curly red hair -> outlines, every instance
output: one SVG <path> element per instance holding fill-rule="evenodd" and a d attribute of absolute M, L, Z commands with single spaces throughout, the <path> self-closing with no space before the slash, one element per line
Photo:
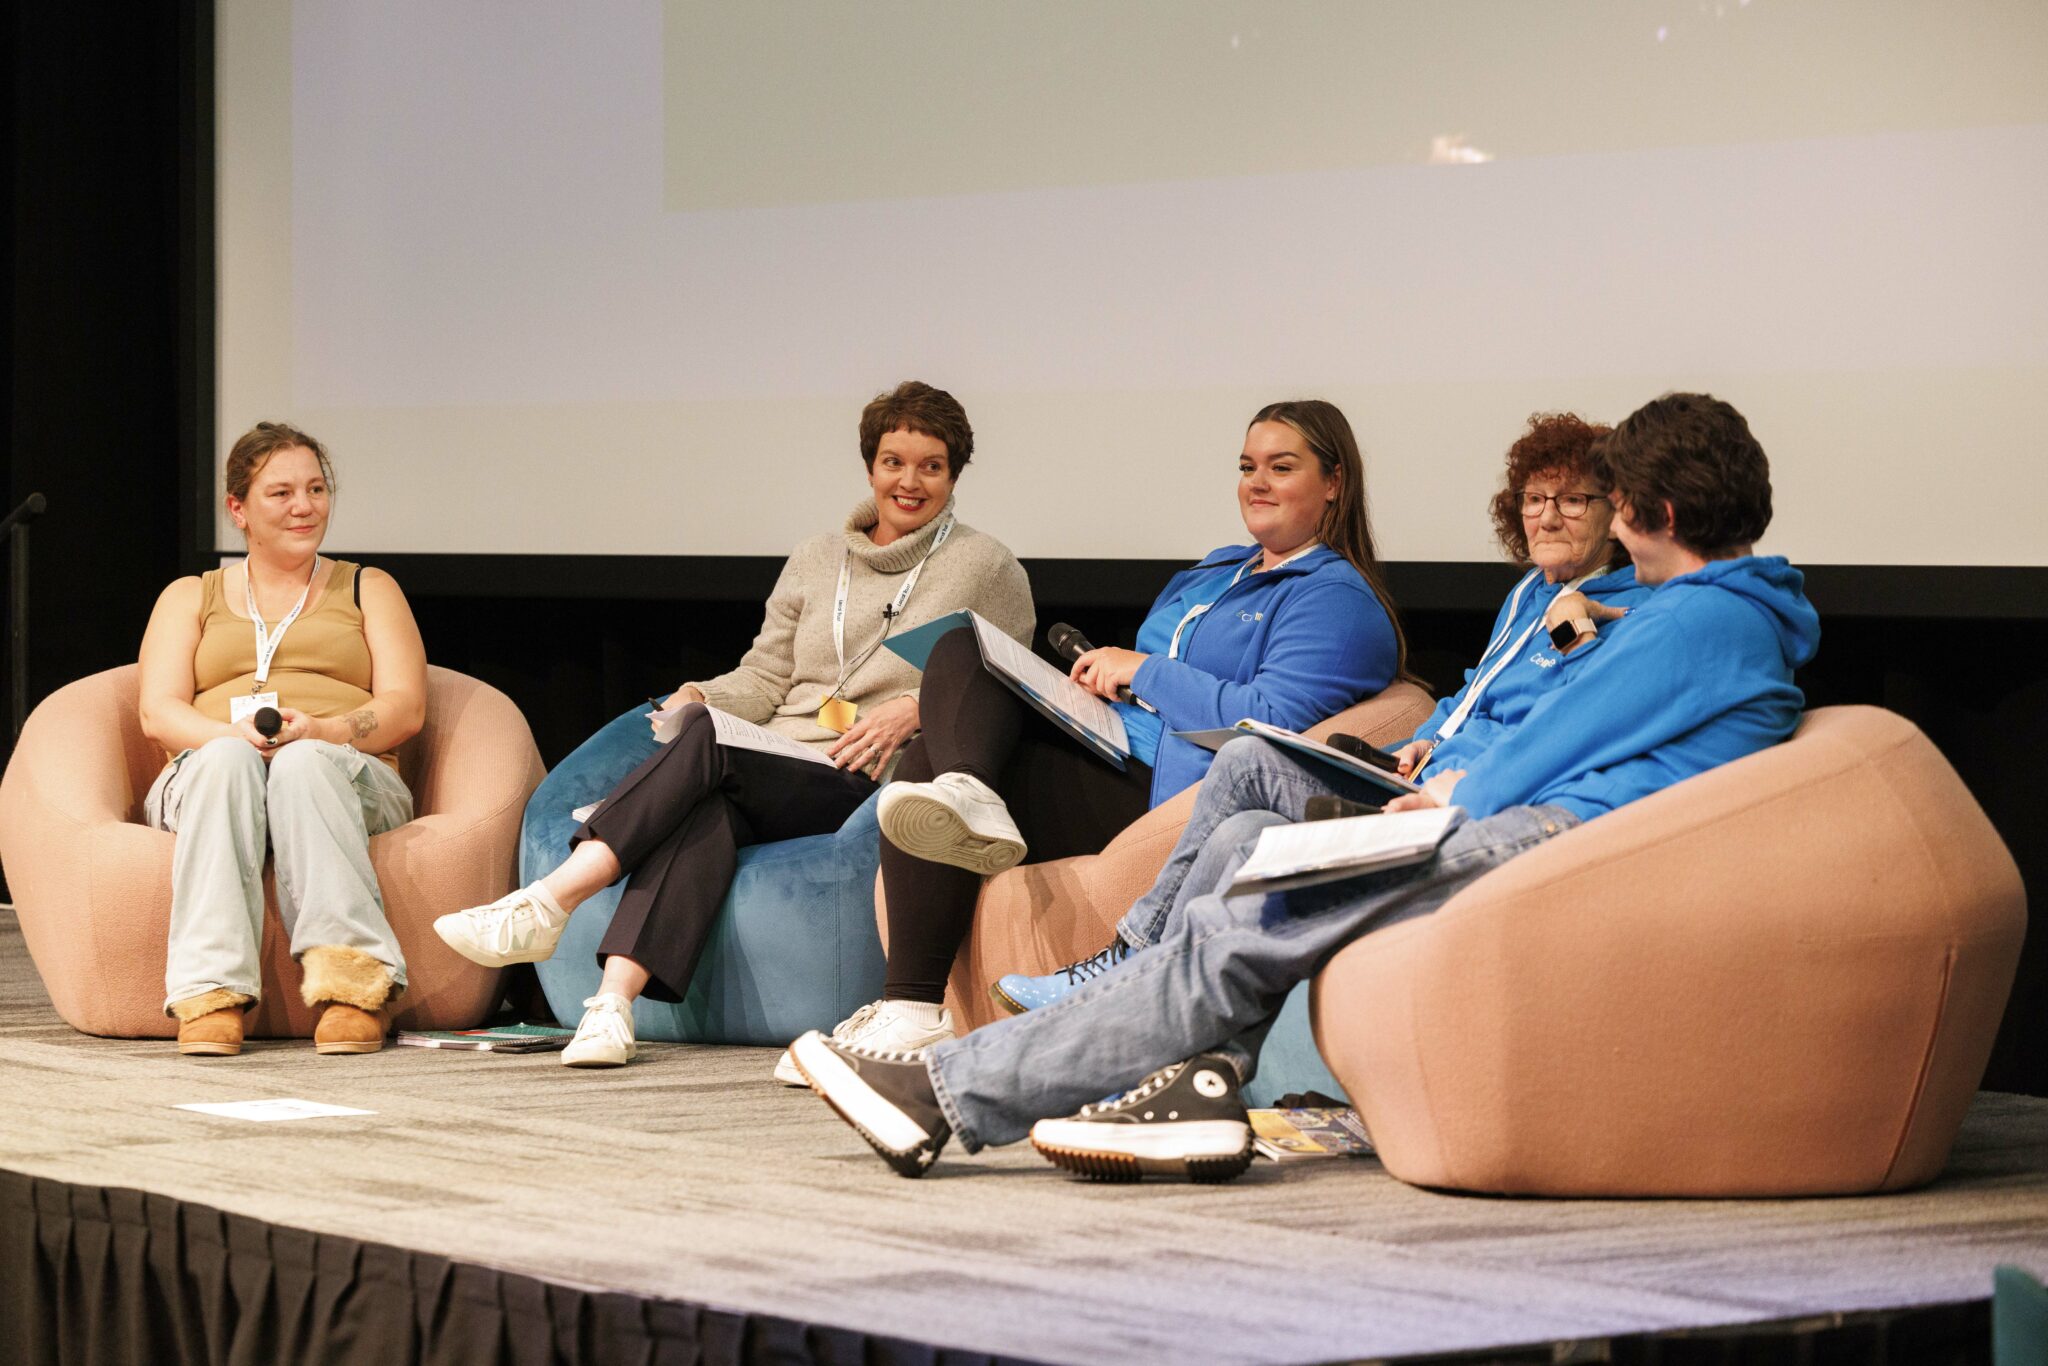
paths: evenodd
<path fill-rule="evenodd" d="M 1531 415 L 1527 429 L 1506 452 L 1504 484 L 1489 505 L 1498 541 L 1511 560 L 1524 567 L 1530 563 L 1528 542 L 1520 511 L 1521 490 L 1531 477 L 1550 472 L 1566 479 L 1584 477 L 1605 484 L 1591 453 L 1596 444 L 1614 430 L 1605 424 L 1590 423 L 1572 413 L 1539 413 Z M 1615 542 L 1613 564 L 1628 563 L 1627 551 Z"/>

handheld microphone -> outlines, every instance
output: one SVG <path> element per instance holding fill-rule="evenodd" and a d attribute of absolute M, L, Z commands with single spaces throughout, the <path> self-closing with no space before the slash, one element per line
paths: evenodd
<path fill-rule="evenodd" d="M 1363 815 L 1377 814 L 1381 809 L 1381 804 L 1351 800 L 1340 796 L 1326 794 L 1309 798 L 1305 804 L 1304 821 L 1317 821 L 1346 818 Z"/>
<path fill-rule="evenodd" d="M 1391 773 L 1399 773 L 1399 762 L 1395 755 L 1373 746 L 1359 737 L 1347 734 L 1338 734 L 1330 737 L 1328 743 L 1330 747 L 1381 770 Z"/>
<path fill-rule="evenodd" d="M 267 739 L 274 739 L 281 730 L 283 723 L 282 715 L 276 708 L 266 706 L 258 709 L 251 718 L 252 724 L 258 733 Z"/>
<path fill-rule="evenodd" d="M 1094 647 L 1079 629 L 1067 623 L 1059 622 L 1049 627 L 1047 633 L 1047 643 L 1054 653 L 1071 664 Z M 1120 686 L 1117 691 L 1118 701 L 1133 702 L 1134 698 L 1128 686 Z"/>

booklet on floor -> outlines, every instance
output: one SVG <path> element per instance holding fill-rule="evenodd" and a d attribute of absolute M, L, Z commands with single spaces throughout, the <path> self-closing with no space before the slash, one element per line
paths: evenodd
<path fill-rule="evenodd" d="M 1374 1154 L 1370 1138 L 1355 1109 L 1348 1108 L 1255 1109 L 1248 1112 L 1257 1152 L 1270 1159 L 1284 1161 L 1306 1158 L 1345 1156 L 1362 1157 Z"/>
<path fill-rule="evenodd" d="M 575 1035 L 573 1030 L 552 1026 L 528 1024 L 516 1024 L 504 1026 L 455 1031 L 399 1031 L 393 1038 L 398 1045 L 428 1048 L 481 1052 L 522 1053 L 553 1051 L 563 1049 Z"/>
<path fill-rule="evenodd" d="M 1371 872 L 1423 862 L 1430 857 L 1447 834 L 1462 808 L 1437 807 L 1391 814 L 1381 813 L 1338 819 L 1273 826 L 1262 831 L 1251 855 L 1237 872 L 1227 894 L 1274 892 L 1339 880 Z"/>
<path fill-rule="evenodd" d="M 976 613 L 962 609 L 885 642 L 888 649 L 922 671 L 939 637 L 962 626 L 972 626 L 986 669 L 1021 698 L 1096 755 L 1120 770 L 1124 768 L 1131 752 L 1122 717 L 1100 697 L 1074 683 L 1066 673 L 1043 660 Z"/>
<path fill-rule="evenodd" d="M 1383 789 L 1391 796 L 1419 791 L 1419 785 L 1397 774 L 1383 770 L 1307 736 L 1246 717 L 1229 728 L 1173 732 L 1176 736 L 1213 751 L 1247 734 L 1259 736 L 1290 750 L 1322 762 L 1342 772 Z"/>

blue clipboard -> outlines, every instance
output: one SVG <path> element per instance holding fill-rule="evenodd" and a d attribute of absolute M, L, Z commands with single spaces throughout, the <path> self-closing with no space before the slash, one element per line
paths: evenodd
<path fill-rule="evenodd" d="M 884 646 L 920 671 L 925 668 L 930 654 L 941 636 L 954 629 L 971 628 L 971 613 L 963 609 L 939 617 L 899 636 L 885 639 Z"/>

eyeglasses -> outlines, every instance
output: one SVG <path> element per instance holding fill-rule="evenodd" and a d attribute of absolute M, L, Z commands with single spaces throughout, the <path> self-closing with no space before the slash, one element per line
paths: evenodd
<path fill-rule="evenodd" d="M 1608 501 L 1608 495 L 1576 492 L 1548 495 L 1524 488 L 1520 494 L 1520 510 L 1523 517 L 1541 517 L 1547 503 L 1554 502 L 1561 517 L 1574 520 L 1584 517 L 1592 503 Z"/>

